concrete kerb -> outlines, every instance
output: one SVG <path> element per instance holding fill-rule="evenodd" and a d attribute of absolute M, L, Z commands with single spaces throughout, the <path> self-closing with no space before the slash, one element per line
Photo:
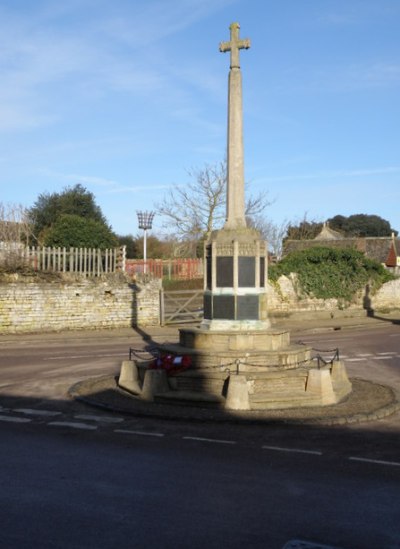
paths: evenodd
<path fill-rule="evenodd" d="M 264 424 L 341 425 L 352 424 L 379 420 L 400 411 L 400 397 L 392 388 L 357 378 L 350 379 L 353 384 L 353 395 L 337 405 L 315 408 L 308 408 L 256 411 L 209 409 L 192 406 L 186 406 L 156 403 L 142 400 L 118 387 L 117 380 L 114 376 L 100 376 L 100 377 L 76 383 L 69 390 L 69 397 L 95 407 L 130 416 L 169 420 L 246 424 Z M 357 399 L 361 405 L 362 410 L 357 410 Z M 377 397 L 377 392 L 381 392 L 381 403 Z M 369 409 L 365 409 L 369 397 L 370 405 Z"/>

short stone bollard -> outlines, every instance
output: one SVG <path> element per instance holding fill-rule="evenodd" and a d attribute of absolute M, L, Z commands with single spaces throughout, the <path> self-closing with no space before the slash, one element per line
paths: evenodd
<path fill-rule="evenodd" d="M 337 400 L 333 388 L 330 370 L 328 369 L 312 369 L 309 370 L 306 387 L 306 393 L 311 393 L 320 398 L 323 405 L 334 404 Z"/>
<path fill-rule="evenodd" d="M 332 365 L 332 369 L 331 373 L 333 386 L 334 386 L 335 390 L 340 391 L 350 392 L 352 387 L 351 383 L 349 380 L 344 364 L 340 361 L 334 361 Z"/>
<path fill-rule="evenodd" d="M 140 384 L 138 369 L 136 363 L 131 360 L 123 361 L 121 365 L 120 376 L 119 375 L 118 385 L 124 389 L 136 395 L 141 394 L 142 390 Z"/>
<path fill-rule="evenodd" d="M 240 374 L 238 375 L 230 375 L 227 393 L 225 408 L 235 410 L 250 410 L 249 394 L 248 389 L 246 376 Z"/>
<path fill-rule="evenodd" d="M 147 369 L 145 373 L 141 397 L 145 400 L 152 401 L 154 400 L 154 395 L 161 393 L 167 392 L 169 389 L 166 371 L 162 369 L 157 370 L 153 369 Z"/>

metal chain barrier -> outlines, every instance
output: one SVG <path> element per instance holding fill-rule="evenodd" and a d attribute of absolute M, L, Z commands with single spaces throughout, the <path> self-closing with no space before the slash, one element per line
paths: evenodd
<path fill-rule="evenodd" d="M 332 365 L 334 361 L 340 361 L 339 348 L 329 349 L 324 349 L 310 348 L 317 353 L 317 354 L 308 359 L 288 365 L 293 369 L 309 363 L 316 360 L 318 369 L 329 364 Z M 246 358 L 242 359 L 235 359 L 234 361 L 214 366 L 208 366 L 207 369 L 212 369 L 220 371 L 224 371 L 230 374 L 232 373 L 231 366 L 235 366 L 235 375 L 239 375 L 240 371 L 240 366 L 244 365 L 256 368 L 260 367 L 260 364 L 248 362 Z M 156 359 L 160 357 L 162 353 L 161 349 L 157 347 L 150 347 L 147 349 L 139 349 L 129 348 L 129 360 L 136 358 L 140 360 L 146 359 L 143 355 Z M 323 358 L 322 354 L 333 353 L 332 358 L 328 359 Z M 267 366 L 271 368 L 277 368 L 282 367 L 282 364 L 273 364 Z M 264 353 L 253 353 L 252 356 L 264 356 Z M 298 344 L 305 345 L 303 342 L 297 342 Z M 180 356 L 177 353 L 176 356 Z"/>

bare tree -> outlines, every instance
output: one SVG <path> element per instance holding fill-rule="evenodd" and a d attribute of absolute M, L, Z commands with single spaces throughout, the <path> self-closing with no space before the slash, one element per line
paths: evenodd
<path fill-rule="evenodd" d="M 185 186 L 178 186 L 169 192 L 160 203 L 156 204 L 157 212 L 165 219 L 164 227 L 178 239 L 192 243 L 196 243 L 212 231 L 221 227 L 226 217 L 226 192 L 227 170 L 226 160 L 212 165 L 206 164 L 203 169 L 194 169 L 188 172 L 190 180 Z M 256 197 L 252 196 L 247 200 L 246 209 L 246 218 L 251 218 L 261 214 L 270 203 L 263 192 Z"/>
<path fill-rule="evenodd" d="M 224 162 L 213 166 L 207 165 L 202 169 L 195 169 L 188 172 L 190 180 L 185 186 L 177 186 L 166 195 L 161 203 L 156 204 L 157 212 L 165 218 L 164 227 L 180 238 L 191 240 L 197 240 L 204 234 L 210 231 L 224 219 L 223 209 L 226 177 L 226 166 Z"/>
<path fill-rule="evenodd" d="M 282 256 L 283 246 L 283 241 L 287 233 L 288 228 L 290 224 L 289 221 L 285 220 L 280 223 L 275 223 L 271 220 L 258 216 L 251 225 L 259 231 L 264 239 L 268 241 L 270 251 L 275 256 L 277 260 L 280 260 Z"/>
<path fill-rule="evenodd" d="M 9 267 L 17 267 L 24 263 L 24 251 L 31 233 L 31 227 L 28 218 L 27 210 L 20 205 L 0 203 L 0 261 L 2 265 Z"/>
<path fill-rule="evenodd" d="M 307 240 L 314 239 L 321 230 L 323 226 L 323 222 L 315 219 L 308 219 L 306 211 L 301 219 L 295 220 L 288 224 L 287 231 L 287 239 L 292 240 Z"/>

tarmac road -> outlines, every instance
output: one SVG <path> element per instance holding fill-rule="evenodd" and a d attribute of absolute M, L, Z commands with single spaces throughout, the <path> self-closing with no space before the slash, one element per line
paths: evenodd
<path fill-rule="evenodd" d="M 0 451 L 0 546 L 13 549 L 149 547 L 172 548 L 257 548 L 280 549 L 291 539 L 306 540 L 349 549 L 392 549 L 400 547 L 400 467 L 347 459 L 310 452 L 284 452 L 265 446 L 256 449 L 221 441 L 139 434 L 122 429 L 118 432 L 79 430 L 64 425 L 44 426 L 32 430 L 31 425 L 0 425 L 2 443 Z"/>
<path fill-rule="evenodd" d="M 118 373 L 121 359 L 126 358 L 129 346 L 143 345 L 142 335 L 121 331 L 102 333 L 57 334 L 41 336 L 0 337 L 1 366 L 0 379 L 0 525 L 0 546 L 17 548 L 78 547 L 240 547 L 281 548 L 290 539 L 310 540 L 345 548 L 400 548 L 400 467 L 399 414 L 378 422 L 338 427 L 267 425 L 206 424 L 117 415 L 68 400 L 65 390 L 78 379 L 103 374 Z M 352 375 L 376 376 L 377 381 L 399 385 L 399 328 L 396 324 L 382 323 L 355 328 L 320 332 L 293 330 L 292 340 L 302 339 L 313 344 L 339 346 Z M 176 340 L 176 331 L 159 329 L 150 334 L 159 341 Z"/>
<path fill-rule="evenodd" d="M 1 368 L 0 377 L 0 423 L 11 420 L 12 416 L 29 418 L 34 425 L 52 418 L 47 412 L 60 412 L 65 421 L 79 424 L 79 416 L 86 415 L 109 416 L 109 413 L 94 409 L 68 398 L 67 391 L 76 381 L 104 374 L 118 375 L 121 361 L 127 358 L 129 347 L 142 348 L 146 344 L 143 340 L 144 334 L 128 330 L 120 331 L 88 332 L 22 336 L 0 336 Z M 258 425 L 244 427 L 233 423 L 222 425 L 198 422 L 162 421 L 162 430 L 166 435 L 170 433 L 208 438 L 243 440 L 250 446 L 256 441 L 271 445 L 328 452 L 345 456 L 358 455 L 364 458 L 394 462 L 400 462 L 400 412 L 381 420 L 333 428 L 272 424 L 267 427 Z M 400 327 L 387 321 L 370 324 L 367 318 L 363 325 L 351 328 L 343 322 L 341 330 L 333 330 L 332 325 L 320 326 L 306 326 L 292 326 L 292 341 L 300 340 L 319 349 L 339 348 L 351 376 L 365 378 L 394 387 L 400 392 Z M 121 416 L 125 429 L 151 431 L 160 431 L 160 420 L 141 417 Z M 146 334 L 158 342 L 177 340 L 177 329 L 154 328 Z M 98 421 L 98 428 L 109 429 L 109 423 Z M 29 412 L 14 412 L 21 409 Z"/>

